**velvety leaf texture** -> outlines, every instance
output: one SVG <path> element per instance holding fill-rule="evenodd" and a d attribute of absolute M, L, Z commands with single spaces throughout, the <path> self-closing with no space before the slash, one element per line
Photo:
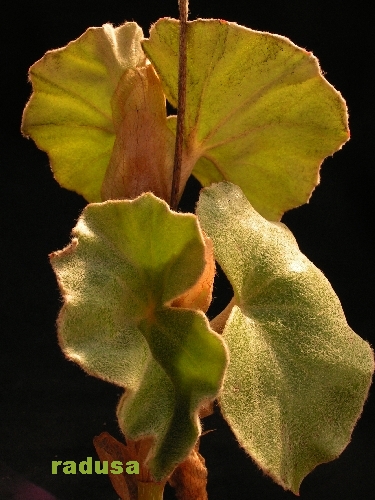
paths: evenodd
<path fill-rule="evenodd" d="M 229 348 L 230 358 L 220 402 L 223 413 L 240 443 L 260 467 L 278 483 L 297 494 L 303 478 L 319 464 L 336 458 L 348 444 L 354 426 L 361 413 L 368 391 L 374 367 L 373 353 L 369 345 L 351 330 L 346 321 L 340 302 L 327 279 L 300 251 L 292 234 L 283 224 L 270 222 L 256 212 L 239 188 L 229 183 L 220 183 L 202 191 L 197 211 L 201 226 L 213 241 L 217 260 L 234 288 L 234 305 L 223 332 L 223 336 Z"/>
<path fill-rule="evenodd" d="M 66 356 L 79 364 L 89 373 L 127 388 L 117 410 L 120 426 L 127 438 L 135 439 L 151 435 L 155 441 L 149 460 L 150 471 L 157 481 L 169 476 L 175 466 L 186 458 L 192 449 L 200 433 L 198 414 L 200 404 L 218 395 L 226 364 L 226 350 L 220 337 L 210 329 L 207 318 L 201 311 L 170 307 L 170 303 L 197 282 L 205 269 L 205 243 L 196 218 L 193 214 L 178 214 L 169 210 L 167 204 L 149 192 L 132 201 L 111 201 L 87 206 L 73 231 L 74 238 L 68 247 L 50 256 L 64 299 L 64 304 L 58 320 L 59 342 Z"/>
<path fill-rule="evenodd" d="M 115 127 L 113 122 L 111 101 L 124 71 L 144 66 L 146 61 L 140 42 L 144 33 L 136 23 L 126 23 L 116 29 L 108 23 L 99 28 L 90 28 L 79 38 L 63 48 L 50 51 L 30 68 L 29 76 L 33 87 L 33 93 L 25 109 L 22 124 L 22 130 L 24 134 L 33 138 L 39 148 L 48 153 L 54 175 L 61 186 L 78 192 L 91 202 L 101 201 L 100 191 L 107 167 L 111 157 L 115 139 Z"/>
<path fill-rule="evenodd" d="M 279 220 L 285 211 L 307 202 L 319 179 L 319 167 L 324 158 L 339 149 L 348 139 L 347 115 L 345 103 L 341 96 L 322 76 L 317 59 L 309 52 L 296 46 L 286 38 L 268 33 L 255 31 L 226 21 L 202 19 L 188 23 L 186 133 L 184 168 L 191 171 L 204 186 L 224 179 L 239 185 L 256 210 L 270 220 Z M 177 107 L 178 44 L 179 22 L 172 19 L 161 19 L 152 26 L 149 39 L 143 42 L 143 48 L 160 76 L 167 99 Z M 170 128 L 175 129 L 174 118 L 170 117 Z"/>

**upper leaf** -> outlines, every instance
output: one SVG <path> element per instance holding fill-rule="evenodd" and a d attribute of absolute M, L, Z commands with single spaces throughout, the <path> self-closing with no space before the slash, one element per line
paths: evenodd
<path fill-rule="evenodd" d="M 101 187 L 112 153 L 116 133 L 111 102 L 120 81 L 126 70 L 144 67 L 146 60 L 139 41 L 144 37 L 141 28 L 135 23 L 126 23 L 118 28 L 106 23 L 102 28 L 90 28 L 79 38 L 63 48 L 50 51 L 30 68 L 29 76 L 33 86 L 33 94 L 25 109 L 22 124 L 22 130 L 24 134 L 33 138 L 40 149 L 48 153 L 56 180 L 64 187 L 81 193 L 88 201 L 101 201 Z"/>
<path fill-rule="evenodd" d="M 207 318 L 201 311 L 171 307 L 173 300 L 195 285 L 212 257 L 205 252 L 205 245 L 196 217 L 191 214 L 178 214 L 170 211 L 167 205 L 149 192 L 132 201 L 111 201 L 86 206 L 73 232 L 74 239 L 68 247 L 50 256 L 65 302 L 58 320 L 59 342 L 67 357 L 77 362 L 89 373 L 127 388 L 118 408 L 119 423 L 126 436 L 132 440 L 151 435 L 155 440 L 149 464 L 152 475 L 158 480 L 167 477 L 176 465 L 185 459 L 194 445 L 200 432 L 198 410 L 203 400 L 214 398 L 219 391 L 226 363 L 226 352 L 220 337 L 210 329 Z M 205 281 L 201 288 L 212 287 Z"/>
<path fill-rule="evenodd" d="M 233 286 L 235 304 L 224 328 L 223 336 L 229 348 L 230 358 L 220 402 L 224 414 L 240 443 L 262 469 L 285 488 L 297 493 L 302 480 L 317 464 L 335 459 L 348 444 L 352 430 L 360 414 L 367 395 L 374 367 L 373 353 L 369 345 L 353 332 L 347 323 L 339 301 L 327 279 L 300 251 L 292 234 L 283 224 L 269 222 L 255 211 L 239 188 L 229 183 L 221 183 L 202 191 L 197 211 L 202 228 L 213 240 L 216 258 Z"/>
<path fill-rule="evenodd" d="M 285 211 L 307 202 L 314 188 L 319 183 L 319 168 L 323 159 L 337 150 L 348 139 L 347 116 L 345 103 L 340 94 L 323 78 L 317 59 L 310 53 L 298 47 L 284 37 L 256 31 L 220 20 L 198 20 L 188 23 L 186 138 L 185 169 L 191 170 L 204 186 L 222 180 L 229 180 L 240 186 L 256 210 L 270 220 L 279 220 Z M 143 41 L 143 48 L 159 74 L 167 97 L 173 105 L 177 107 L 177 83 L 179 22 L 172 19 L 161 19 L 152 26 L 149 40 Z"/>

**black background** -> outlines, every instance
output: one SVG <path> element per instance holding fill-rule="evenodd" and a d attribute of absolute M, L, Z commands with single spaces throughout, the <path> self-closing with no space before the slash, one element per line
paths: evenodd
<path fill-rule="evenodd" d="M 27 480 L 48 491 L 59 500 L 109 500 L 117 498 L 105 476 L 51 475 L 51 460 L 82 460 L 95 455 L 91 438 L 106 429 L 117 436 L 115 409 L 121 389 L 90 377 L 63 357 L 56 343 L 55 320 L 61 304 L 55 280 L 47 258 L 49 252 L 62 248 L 69 242 L 71 229 L 85 204 L 82 198 L 59 187 L 49 169 L 47 156 L 19 134 L 22 110 L 31 92 L 27 79 L 27 69 L 49 49 L 61 47 L 79 36 L 90 26 L 100 26 L 106 22 L 138 21 L 146 34 L 151 23 L 164 16 L 177 17 L 177 0 L 133 2 L 107 0 L 103 2 L 37 0 L 29 3 L 9 2 L 7 17 L 0 30 L 2 55 L 1 171 L 1 251 L 2 279 L 1 308 L 0 499 L 26 500 L 53 498 L 33 491 Z M 350 326 L 361 336 L 374 345 L 374 274 L 372 241 L 374 177 L 372 144 L 374 136 L 371 67 L 373 56 L 369 13 L 357 3 L 315 0 L 260 1 L 246 3 L 191 0 L 190 18 L 219 18 L 289 37 L 294 43 L 314 52 L 319 59 L 327 78 L 346 98 L 350 113 L 351 141 L 323 165 L 321 185 L 317 188 L 310 203 L 287 214 L 282 220 L 292 229 L 302 250 L 327 276 L 341 300 Z M 320 466 L 304 480 L 300 492 L 303 499 L 354 499 L 369 500 L 375 498 L 375 404 L 371 395 L 350 444 L 338 460 Z M 209 500 L 291 499 L 295 495 L 284 491 L 261 473 L 238 446 L 224 422 L 216 415 L 207 420 L 206 427 L 217 429 L 202 438 L 201 448 L 209 469 Z M 183 210 L 193 210 L 199 187 L 192 181 L 182 205 Z M 15 478 L 11 470 L 23 477 L 23 491 L 15 493 Z M 218 310 L 224 305 L 217 300 L 214 307 Z M 229 291 L 224 282 L 226 300 Z"/>

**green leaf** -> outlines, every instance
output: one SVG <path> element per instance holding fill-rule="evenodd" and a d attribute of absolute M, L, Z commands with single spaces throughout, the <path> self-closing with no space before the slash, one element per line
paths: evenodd
<path fill-rule="evenodd" d="M 256 31 L 222 20 L 198 20 L 188 23 L 186 138 L 185 169 L 191 170 L 204 186 L 223 180 L 228 180 L 240 186 L 256 210 L 270 220 L 279 220 L 285 211 L 307 202 L 319 179 L 319 167 L 324 158 L 339 149 L 348 138 L 346 105 L 340 94 L 323 78 L 317 59 L 310 53 L 298 47 L 284 37 Z M 177 102 L 178 35 L 179 31 L 178 20 L 162 19 L 152 26 L 149 40 L 143 41 L 143 47 L 160 77 L 168 100 L 176 107 Z M 170 118 L 172 129 L 174 119 Z"/>
<path fill-rule="evenodd" d="M 102 28 L 90 28 L 79 38 L 63 48 L 50 51 L 30 68 L 29 76 L 33 86 L 33 94 L 25 109 L 22 124 L 22 130 L 24 134 L 33 138 L 39 148 L 48 153 L 56 180 L 64 187 L 81 193 L 88 201 L 101 201 L 100 189 L 111 157 L 115 139 L 115 127 L 113 122 L 111 101 L 120 80 L 126 70 L 133 69 L 144 66 L 146 61 L 140 43 L 143 36 L 141 28 L 135 23 L 126 23 L 118 28 L 106 23 Z"/>
<path fill-rule="evenodd" d="M 283 224 L 269 222 L 255 211 L 239 188 L 229 183 L 221 183 L 202 191 L 197 211 L 202 228 L 213 241 L 216 258 L 233 286 L 235 303 L 224 329 L 223 336 L 229 348 L 230 358 L 220 402 L 224 415 L 240 443 L 260 467 L 278 483 L 297 494 L 302 479 L 319 464 L 336 458 L 347 445 L 368 393 L 374 366 L 373 354 L 369 345 L 351 330 L 346 321 L 340 302 L 327 279 L 300 251 L 292 234 Z"/>
<path fill-rule="evenodd" d="M 196 218 L 193 214 L 178 214 L 169 210 L 167 204 L 149 192 L 132 201 L 110 201 L 86 206 L 73 232 L 74 239 L 68 247 L 50 256 L 64 299 L 64 305 L 58 319 L 59 343 L 67 357 L 76 362 L 89 373 L 126 388 L 117 412 L 121 429 L 130 440 L 152 435 L 155 442 L 149 465 L 151 472 L 158 481 L 168 476 L 176 465 L 185 459 L 193 447 L 200 432 L 198 410 L 204 400 L 214 398 L 220 389 L 226 364 L 226 353 L 221 337 L 211 330 L 207 319 L 201 311 L 170 306 L 174 300 L 198 282 L 208 264 L 204 240 Z"/>

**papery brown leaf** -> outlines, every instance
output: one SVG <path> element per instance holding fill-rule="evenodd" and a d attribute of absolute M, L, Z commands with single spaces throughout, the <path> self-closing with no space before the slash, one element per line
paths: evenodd
<path fill-rule="evenodd" d="M 136 460 L 124 444 L 118 441 L 107 432 L 103 432 L 98 436 L 94 436 L 93 443 L 97 453 L 101 461 L 107 461 L 110 463 L 115 460 L 123 463 L 124 464 L 128 461 Z M 122 500 L 137 500 L 138 491 L 136 478 L 132 475 L 126 474 L 113 474 L 109 473 L 108 475 L 113 487 Z"/>
<path fill-rule="evenodd" d="M 112 113 L 116 137 L 110 161 L 104 179 L 101 190 L 102 200 L 115 199 L 132 199 L 145 192 L 151 191 L 160 198 L 169 202 L 172 182 L 174 141 L 173 133 L 167 128 L 165 99 L 159 79 L 152 66 L 148 64 L 144 67 L 127 70 L 122 77 L 112 99 Z"/>
<path fill-rule="evenodd" d="M 137 461 L 139 464 L 139 474 L 135 475 L 130 475 L 125 473 L 121 474 L 109 474 L 110 479 L 115 490 L 122 500 L 137 500 L 138 496 L 138 482 L 151 482 L 151 477 L 148 468 L 144 465 L 154 439 L 147 437 L 141 440 L 133 441 L 128 439 L 126 445 L 117 440 L 107 432 L 103 432 L 98 436 L 94 437 L 94 445 L 101 462 L 106 461 L 110 462 L 114 460 L 120 461 L 124 464 L 129 461 Z"/>
<path fill-rule="evenodd" d="M 199 411 L 199 418 L 204 418 L 208 416 L 213 414 L 214 410 L 214 400 L 211 400 L 203 403 Z M 202 436 L 204 434 L 203 432 Z"/>
<path fill-rule="evenodd" d="M 135 458 L 131 459 L 138 461 L 139 465 L 139 473 L 137 476 L 137 480 L 141 482 L 151 482 L 152 478 L 148 468 L 145 464 L 154 440 L 152 437 L 146 437 L 136 441 L 134 441 L 127 439 L 127 446 L 130 452 Z"/>
<path fill-rule="evenodd" d="M 213 330 L 218 334 L 222 334 L 223 331 L 226 323 L 232 310 L 235 304 L 236 306 L 234 296 L 229 303 L 221 313 L 220 313 L 214 318 L 210 321 L 210 325 Z"/>
<path fill-rule="evenodd" d="M 208 498 L 206 489 L 207 481 L 207 470 L 205 466 L 205 460 L 196 449 L 193 449 L 188 458 L 176 468 L 169 480 L 170 485 L 175 489 L 175 493 L 178 500 L 207 500 Z"/>

